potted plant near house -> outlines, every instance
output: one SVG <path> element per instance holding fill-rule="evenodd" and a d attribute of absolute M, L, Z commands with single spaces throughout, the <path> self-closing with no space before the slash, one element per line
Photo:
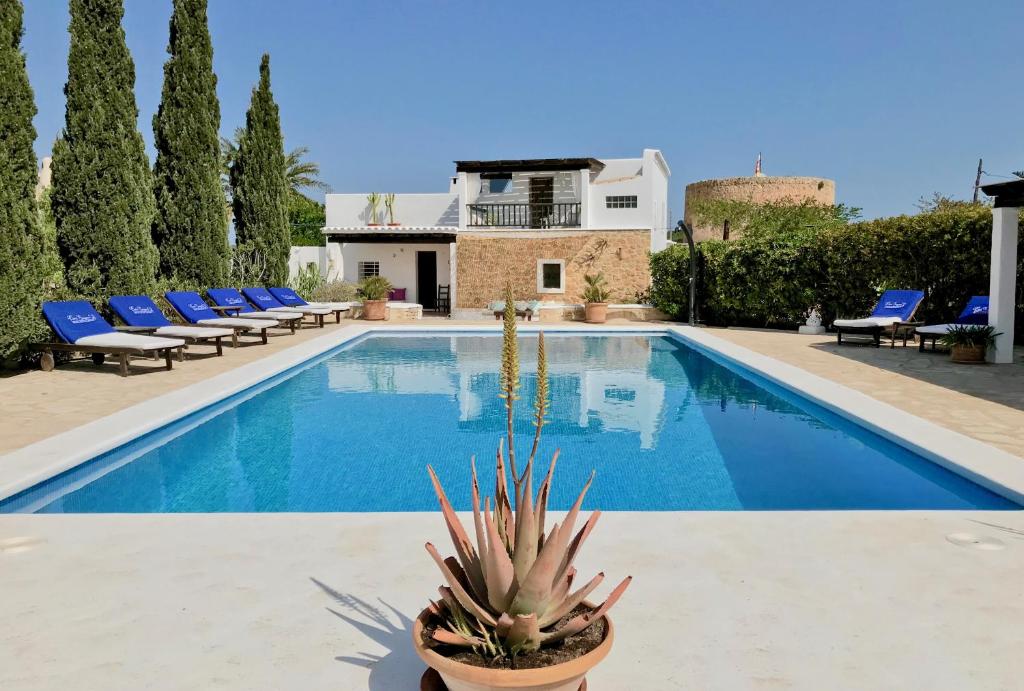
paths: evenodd
<path fill-rule="evenodd" d="M 395 222 L 394 209 L 395 197 L 397 196 L 393 193 L 384 194 L 384 203 L 389 220 L 387 224 L 390 227 L 395 227 L 400 225 L 400 223 Z"/>
<path fill-rule="evenodd" d="M 583 277 L 586 285 L 582 293 L 582 297 L 585 303 L 585 322 L 590 323 L 604 323 L 607 318 L 608 301 L 610 297 L 610 292 L 605 285 L 605 280 L 601 272 L 595 275 L 587 274 Z"/>
<path fill-rule="evenodd" d="M 386 315 L 387 296 L 392 288 L 391 282 L 381 276 L 371 276 L 360 282 L 358 290 L 362 300 L 362 317 L 367 320 L 383 320 Z"/>
<path fill-rule="evenodd" d="M 444 558 L 430 542 L 425 545 L 447 583 L 439 588 L 440 599 L 423 610 L 414 624 L 412 635 L 416 652 L 430 667 L 420 688 L 471 691 L 511 690 L 578 691 L 588 671 L 609 653 L 613 639 L 613 628 L 607 612 L 631 583 L 628 576 L 597 607 L 586 600 L 603 579 L 601 572 L 580 587 L 573 589 L 576 572 L 573 562 L 601 512 L 595 511 L 574 534 L 582 502 L 593 479 L 588 480 L 564 520 L 545 533 L 545 517 L 557 454 L 557 450 L 535 496 L 531 475 L 548 409 L 548 386 L 543 334 L 539 334 L 533 445 L 520 475 L 513 435 L 513 408 L 519 381 L 514 300 L 507 289 L 499 395 L 504 399 L 507 419 L 507 450 L 498 445 L 494 496 L 481 503 L 475 467 L 472 462 L 472 499 L 475 539 L 471 539 L 455 513 L 434 470 L 427 466 L 457 557 Z M 509 496 L 506 468 L 512 477 L 513 498 Z"/>
<path fill-rule="evenodd" d="M 370 208 L 370 217 L 367 226 L 380 226 L 379 217 L 379 207 L 381 200 L 381 195 L 375 192 L 370 194 L 366 197 Z"/>
<path fill-rule="evenodd" d="M 948 328 L 947 333 L 940 338 L 941 343 L 950 348 L 951 361 L 959 363 L 985 363 L 986 350 L 994 345 L 996 336 L 1001 335 L 996 333 L 993 326 L 954 324 Z"/>

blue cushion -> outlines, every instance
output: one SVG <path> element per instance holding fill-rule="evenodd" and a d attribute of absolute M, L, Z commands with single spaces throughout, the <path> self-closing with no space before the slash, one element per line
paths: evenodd
<path fill-rule="evenodd" d="M 249 300 L 259 309 L 264 310 L 283 307 L 284 305 L 280 302 L 265 288 L 243 288 L 242 291 Z"/>
<path fill-rule="evenodd" d="M 308 303 L 291 288 L 272 288 L 268 290 L 279 302 L 286 306 L 308 306 Z"/>
<path fill-rule="evenodd" d="M 883 293 L 871 315 L 873 317 L 897 317 L 904 321 L 909 320 L 924 297 L 923 291 L 907 290 L 888 290 Z"/>
<path fill-rule="evenodd" d="M 988 325 L 988 320 L 989 300 L 988 296 L 972 296 L 968 302 L 965 308 L 959 316 L 956 323 L 963 324 Z"/>
<path fill-rule="evenodd" d="M 109 304 L 121 319 L 129 326 L 150 327 L 157 327 L 170 326 L 171 322 L 164 316 L 159 308 L 150 297 L 141 295 L 133 296 L 116 296 L 110 298 Z"/>
<path fill-rule="evenodd" d="M 86 301 L 66 301 L 62 302 L 43 302 L 42 309 L 45 317 L 59 337 L 68 343 L 73 344 L 79 339 L 89 336 L 115 332 L 114 328 Z"/>
<path fill-rule="evenodd" d="M 207 294 L 213 301 L 216 305 L 227 307 L 239 307 L 238 313 L 250 313 L 256 311 L 236 288 L 214 288 L 207 290 Z"/>
<path fill-rule="evenodd" d="M 214 312 L 198 293 L 190 291 L 171 291 L 165 293 L 165 297 L 178 313 L 190 323 L 196 323 L 201 320 L 219 318 L 218 314 Z"/>

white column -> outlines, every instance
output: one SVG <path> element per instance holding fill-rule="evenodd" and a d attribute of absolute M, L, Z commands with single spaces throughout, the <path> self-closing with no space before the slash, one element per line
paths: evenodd
<path fill-rule="evenodd" d="M 998 363 L 1013 363 L 1015 291 L 1017 264 L 1018 220 L 1018 208 L 1014 207 L 993 208 L 993 224 L 990 275 L 989 308 L 989 324 L 995 327 L 997 334 L 995 348 L 988 351 L 988 361 Z"/>
<path fill-rule="evenodd" d="M 590 173 L 589 169 L 581 169 L 579 172 L 579 195 L 581 204 L 580 221 L 581 228 L 586 229 L 591 228 L 590 213 Z"/>
<path fill-rule="evenodd" d="M 459 172 L 457 175 L 457 190 L 458 198 L 457 200 L 458 208 L 459 230 L 465 230 L 468 222 L 468 212 L 466 206 L 474 200 L 470 198 L 469 179 L 468 172 Z"/>

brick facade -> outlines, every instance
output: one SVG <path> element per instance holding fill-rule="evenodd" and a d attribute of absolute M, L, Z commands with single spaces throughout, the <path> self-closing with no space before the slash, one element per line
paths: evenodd
<path fill-rule="evenodd" d="M 457 238 L 456 257 L 456 308 L 479 308 L 503 297 L 505 282 L 511 279 L 516 300 L 538 300 L 558 302 L 580 302 L 585 274 L 603 273 L 612 295 L 611 302 L 636 302 L 636 293 L 647 290 L 650 283 L 649 262 L 650 230 L 581 231 L 538 230 L 483 233 L 460 233 Z M 542 294 L 537 292 L 537 263 L 539 259 L 565 260 L 565 294 Z"/>

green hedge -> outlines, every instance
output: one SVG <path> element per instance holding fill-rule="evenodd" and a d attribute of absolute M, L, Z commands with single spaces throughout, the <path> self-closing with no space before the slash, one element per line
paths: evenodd
<path fill-rule="evenodd" d="M 708 241 L 698 244 L 698 319 L 712 325 L 794 327 L 803 322 L 809 305 L 819 304 L 825 324 L 836 318 L 867 315 L 882 290 L 893 288 L 923 289 L 927 295 L 917 315 L 930 323 L 940 323 L 955 319 L 969 295 L 988 293 L 991 231 L 991 209 L 980 205 L 964 204 L 916 215 L 892 217 L 815 230 L 761 232 L 732 241 Z M 688 247 L 676 245 L 651 256 L 652 304 L 676 318 L 685 318 L 687 307 Z M 1024 301 L 1024 272 L 1018 271 L 1018 306 Z M 1024 330 L 1024 318 L 1017 316 L 1018 334 Z M 1018 254 L 1024 266 L 1024 244 Z"/>

